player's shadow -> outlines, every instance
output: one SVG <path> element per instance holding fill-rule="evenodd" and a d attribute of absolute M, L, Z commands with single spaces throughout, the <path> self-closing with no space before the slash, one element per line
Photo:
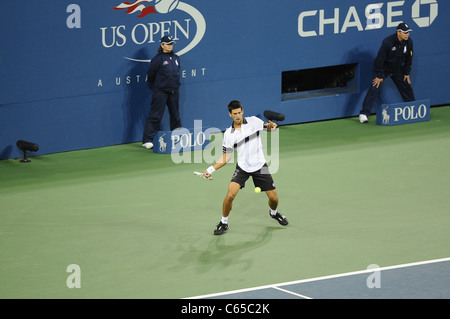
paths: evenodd
<path fill-rule="evenodd" d="M 11 154 L 13 149 L 12 145 L 8 145 L 3 148 L 3 150 L 0 150 L 0 160 L 2 159 L 6 159 L 10 157 L 10 153 Z"/>
<path fill-rule="evenodd" d="M 124 96 L 123 109 L 124 129 L 122 137 L 122 142 L 125 143 L 134 142 L 141 139 L 145 122 L 150 109 L 151 91 L 146 80 L 146 76 L 149 65 L 149 63 L 132 61 L 130 64 L 131 68 L 126 71 L 128 78 L 123 81 L 130 81 L 130 83 L 126 85 L 126 90 Z M 144 60 L 148 59 L 148 52 L 144 49 L 140 49 L 134 54 L 133 58 L 139 60 Z"/>
<path fill-rule="evenodd" d="M 229 266 L 241 265 L 243 270 L 248 270 L 252 265 L 254 261 L 250 258 L 245 258 L 249 251 L 253 250 L 266 244 L 271 240 L 273 232 L 277 230 L 285 229 L 284 227 L 278 226 L 271 226 L 265 228 L 262 232 L 256 235 L 254 239 L 235 244 L 228 245 L 226 244 L 227 234 L 214 237 L 209 243 L 207 247 L 203 249 L 199 249 L 195 247 L 195 242 L 192 242 L 189 247 L 179 259 L 179 266 L 172 267 L 172 270 L 178 270 L 183 269 L 190 264 L 197 268 L 198 272 L 200 273 L 209 271 L 215 268 L 225 269 Z"/>
<path fill-rule="evenodd" d="M 362 107 L 362 101 L 370 85 L 371 81 L 373 77 L 373 65 L 375 58 L 371 52 L 364 49 L 363 46 L 358 46 L 351 49 L 346 56 L 346 63 L 358 63 L 359 85 L 359 91 L 348 95 L 348 99 L 345 108 L 344 108 L 342 116 L 346 117 L 351 116 L 358 115 Z"/>

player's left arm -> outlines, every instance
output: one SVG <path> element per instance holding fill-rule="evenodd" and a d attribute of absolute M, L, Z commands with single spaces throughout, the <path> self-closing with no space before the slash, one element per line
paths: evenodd
<path fill-rule="evenodd" d="M 272 132 L 273 131 L 277 128 L 277 124 L 276 123 L 269 120 L 269 123 L 264 123 L 264 127 L 266 127 L 268 132 Z"/>

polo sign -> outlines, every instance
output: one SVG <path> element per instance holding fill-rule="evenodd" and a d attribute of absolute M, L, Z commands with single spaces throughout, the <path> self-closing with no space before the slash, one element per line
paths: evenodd
<path fill-rule="evenodd" d="M 210 128 L 203 130 L 201 120 L 194 120 L 194 129 L 181 128 L 171 131 L 159 131 L 156 135 L 153 142 L 154 143 L 153 150 L 156 153 L 163 153 L 167 154 L 170 153 L 187 152 L 206 148 L 209 144 L 211 138 L 211 134 L 215 134 L 221 132 L 218 128 Z"/>
<path fill-rule="evenodd" d="M 426 121 L 430 121 L 430 99 L 425 100 L 415 101 L 401 103 L 391 104 L 382 104 L 377 111 L 376 124 L 380 125 L 389 126 L 413 123 Z"/>

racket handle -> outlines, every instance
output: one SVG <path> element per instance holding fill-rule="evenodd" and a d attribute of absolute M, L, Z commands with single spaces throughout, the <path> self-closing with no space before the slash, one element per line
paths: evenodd
<path fill-rule="evenodd" d="M 211 177 L 206 177 L 202 174 L 204 173 L 194 171 L 194 174 L 201 177 L 209 180 L 213 180 L 213 178 Z"/>

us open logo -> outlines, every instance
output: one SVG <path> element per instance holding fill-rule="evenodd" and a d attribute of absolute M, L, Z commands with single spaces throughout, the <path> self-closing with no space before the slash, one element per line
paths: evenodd
<path fill-rule="evenodd" d="M 108 27 L 101 27 L 102 45 L 105 49 L 123 47 L 130 43 L 137 46 L 154 44 L 159 47 L 159 42 L 162 37 L 166 35 L 170 36 L 179 44 L 177 48 L 177 55 L 181 56 L 191 50 L 201 42 L 206 30 L 206 22 L 201 12 L 194 7 L 184 2 L 177 0 L 136 0 L 132 3 L 127 1 L 120 3 L 112 8 L 120 13 L 133 16 L 140 22 L 131 27 L 128 25 L 120 25 Z M 149 62 L 152 60 L 146 59 L 138 59 L 125 56 L 124 58 L 136 62 Z M 184 18 L 170 19 L 177 12 L 177 17 L 182 16 Z M 162 18 L 159 16 L 167 16 L 167 19 Z"/>

